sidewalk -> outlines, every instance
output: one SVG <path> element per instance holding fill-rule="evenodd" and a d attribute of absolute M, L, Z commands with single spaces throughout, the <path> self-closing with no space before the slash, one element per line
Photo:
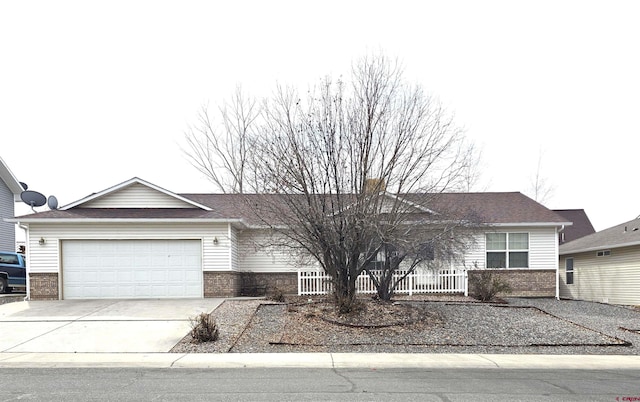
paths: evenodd
<path fill-rule="evenodd" d="M 584 369 L 594 370 L 625 369 L 640 370 L 640 356 L 602 355 L 537 355 L 503 354 L 410 354 L 322 353 L 254 353 L 201 354 L 195 353 L 180 354 L 176 353 L 0 353 L 0 368 L 39 367 L 61 368 L 78 367 L 134 367 L 157 368 L 256 368 L 260 367 L 321 368 L 358 368 L 367 369 L 390 368 L 459 369 L 469 368 L 504 369 Z"/>

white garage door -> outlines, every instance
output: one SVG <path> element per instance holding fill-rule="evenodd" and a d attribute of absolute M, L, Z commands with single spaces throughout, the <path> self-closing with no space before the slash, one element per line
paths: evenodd
<path fill-rule="evenodd" d="M 202 297 L 201 241 L 197 240 L 67 240 L 62 242 L 62 278 L 64 299 L 114 298 L 163 298 Z"/>

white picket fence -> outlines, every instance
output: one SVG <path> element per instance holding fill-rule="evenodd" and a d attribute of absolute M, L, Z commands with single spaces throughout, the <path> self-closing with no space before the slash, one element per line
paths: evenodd
<path fill-rule="evenodd" d="M 395 290 L 395 294 L 406 294 L 411 295 L 425 293 L 463 293 L 466 297 L 468 294 L 468 278 L 466 270 L 447 269 L 436 272 L 428 270 L 422 271 L 416 271 L 410 274 L 399 283 Z M 321 270 L 298 270 L 298 295 L 318 295 L 331 293 L 332 289 L 331 277 Z M 373 282 L 367 274 L 363 272 L 358 277 L 356 281 L 356 288 L 359 293 L 368 294 L 377 293 Z M 404 275 L 404 272 L 397 272 L 394 276 L 394 280 Z"/>

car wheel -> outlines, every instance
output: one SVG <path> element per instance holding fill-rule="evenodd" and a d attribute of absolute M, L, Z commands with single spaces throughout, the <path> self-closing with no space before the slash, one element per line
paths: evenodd
<path fill-rule="evenodd" d="M 2 278 L 0 278 L 0 293 L 4 293 L 7 292 L 8 286 L 7 288 L 7 283 L 6 279 Z"/>

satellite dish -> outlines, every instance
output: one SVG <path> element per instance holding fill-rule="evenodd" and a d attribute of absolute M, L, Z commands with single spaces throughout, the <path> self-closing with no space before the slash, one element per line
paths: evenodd
<path fill-rule="evenodd" d="M 23 182 L 19 182 L 19 183 L 23 189 L 24 190 L 28 190 L 28 186 L 27 184 Z"/>
<path fill-rule="evenodd" d="M 47 199 L 44 195 L 40 193 L 35 191 L 28 190 L 21 193 L 21 197 L 22 201 L 31 206 L 32 208 L 42 206 L 46 203 Z"/>
<path fill-rule="evenodd" d="M 48 202 L 47 200 L 48 207 L 52 210 L 56 210 L 58 207 L 58 202 L 57 198 L 53 195 L 52 195 L 48 197 Z"/>

